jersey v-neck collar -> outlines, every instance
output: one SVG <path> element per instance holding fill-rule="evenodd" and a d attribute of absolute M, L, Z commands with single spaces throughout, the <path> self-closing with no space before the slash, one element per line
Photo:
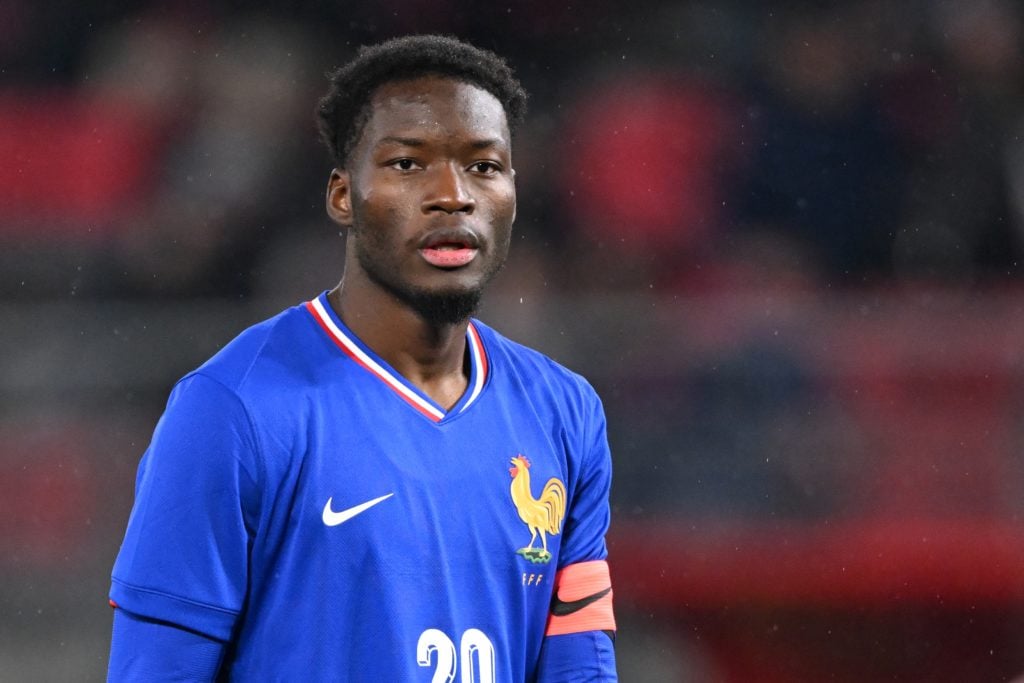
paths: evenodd
<path fill-rule="evenodd" d="M 470 358 L 470 373 L 468 386 L 462 397 L 451 410 L 446 411 L 414 385 L 392 368 L 348 329 L 340 319 L 327 301 L 327 291 L 314 299 L 305 303 L 307 309 L 324 332 L 349 358 L 382 381 L 399 397 L 423 416 L 437 424 L 465 412 L 481 395 L 488 377 L 489 365 L 485 349 L 478 331 L 471 321 L 467 328 L 466 337 Z"/>

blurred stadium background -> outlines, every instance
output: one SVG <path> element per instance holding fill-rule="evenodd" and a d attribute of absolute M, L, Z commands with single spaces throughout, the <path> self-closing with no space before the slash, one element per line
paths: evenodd
<path fill-rule="evenodd" d="M 1013 0 L 938 1 L 555 1 L 385 0 L 377 3 L 0 0 L 0 680 L 102 681 L 109 638 L 108 576 L 131 504 L 134 470 L 172 383 L 246 326 L 335 284 L 343 245 L 321 209 L 329 162 L 317 143 L 311 112 L 327 71 L 363 43 L 407 32 L 451 32 L 508 56 L 533 96 L 531 115 L 515 146 L 521 210 L 513 254 L 480 317 L 588 375 L 606 400 L 615 459 L 613 551 L 623 681 L 1007 681 L 1024 673 L 1024 285 L 1024 13 Z"/>

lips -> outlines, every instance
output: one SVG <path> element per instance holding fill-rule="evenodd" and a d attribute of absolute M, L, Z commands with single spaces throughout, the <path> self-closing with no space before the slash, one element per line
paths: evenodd
<path fill-rule="evenodd" d="M 421 242 L 419 246 L 419 252 L 426 262 L 438 268 L 457 268 L 467 265 L 475 259 L 479 250 L 479 239 L 472 231 L 461 229 L 454 230 L 443 230 L 430 233 Z"/>

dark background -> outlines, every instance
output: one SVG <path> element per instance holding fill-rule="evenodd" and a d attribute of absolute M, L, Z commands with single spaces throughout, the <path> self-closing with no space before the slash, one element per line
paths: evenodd
<path fill-rule="evenodd" d="M 449 32 L 508 56 L 532 96 L 530 117 L 514 143 L 520 207 L 512 258 L 487 298 L 481 318 L 588 376 L 605 400 L 616 467 L 610 545 L 620 627 L 619 664 L 625 681 L 1006 681 L 1024 672 L 1024 466 L 1022 462 L 1024 181 L 1024 13 L 1006 1 L 680 2 L 391 0 L 357 6 L 342 2 L 129 2 L 0 0 L 0 680 L 103 680 L 109 637 L 108 578 L 131 504 L 134 470 L 173 382 L 248 325 L 317 294 L 339 280 L 344 245 L 321 207 L 331 163 L 317 142 L 311 109 L 326 87 L 325 72 L 365 43 L 408 32 Z"/>

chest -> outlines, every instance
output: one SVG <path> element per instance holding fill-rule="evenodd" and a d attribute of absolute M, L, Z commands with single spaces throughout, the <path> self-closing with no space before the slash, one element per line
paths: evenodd
<path fill-rule="evenodd" d="M 418 577 L 430 585 L 429 576 L 444 574 L 447 581 L 477 581 L 493 573 L 501 578 L 538 582 L 546 574 L 554 574 L 567 507 L 570 503 L 567 444 L 557 423 L 537 415 L 526 400 L 514 397 L 504 403 L 483 401 L 465 413 L 437 425 L 393 401 L 363 399 L 321 403 L 325 408 L 308 413 L 282 491 L 289 503 L 279 506 L 279 517 L 286 517 L 287 539 L 293 553 L 315 561 L 328 558 L 335 568 L 367 576 L 380 575 Z"/>

